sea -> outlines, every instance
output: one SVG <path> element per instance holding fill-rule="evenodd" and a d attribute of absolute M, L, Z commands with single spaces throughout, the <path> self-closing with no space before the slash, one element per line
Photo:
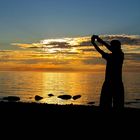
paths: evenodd
<path fill-rule="evenodd" d="M 1 71 L 0 74 L 0 100 L 3 101 L 3 98 L 9 96 L 16 96 L 20 97 L 20 101 L 25 102 L 34 102 L 52 104 L 68 104 L 89 105 L 93 105 L 98 106 L 99 104 L 100 96 L 102 85 L 104 81 L 104 72 L 45 72 L 23 71 Z M 140 73 L 138 72 L 125 72 L 123 75 L 123 79 L 125 90 L 125 106 L 128 107 L 133 107 L 140 108 Z M 79 98 L 75 99 L 75 100 L 72 98 L 68 100 L 65 100 L 57 97 L 61 95 L 69 95 L 72 97 L 79 95 L 80 95 Z M 43 97 L 43 99 L 38 101 L 34 100 L 36 95 Z"/>

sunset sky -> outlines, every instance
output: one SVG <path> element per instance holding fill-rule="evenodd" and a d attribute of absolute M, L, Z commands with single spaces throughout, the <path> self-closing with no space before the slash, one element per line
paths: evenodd
<path fill-rule="evenodd" d="M 140 71 L 140 27 L 139 29 L 140 21 L 140 0 L 0 0 L 0 70 L 29 70 L 52 71 L 99 71 L 104 69 L 105 63 L 102 59 L 100 55 L 95 51 L 90 42 L 91 35 L 96 34 L 100 35 L 100 37 L 106 41 L 110 41 L 113 39 L 119 39 L 122 43 L 122 48 L 126 55 L 125 70 L 136 71 Z M 102 45 L 101 48 L 104 49 Z"/>

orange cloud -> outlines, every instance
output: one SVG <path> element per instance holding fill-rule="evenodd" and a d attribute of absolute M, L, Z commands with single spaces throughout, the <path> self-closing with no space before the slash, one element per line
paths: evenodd
<path fill-rule="evenodd" d="M 39 43 L 26 44 L 18 43 L 11 43 L 12 44 L 10 45 L 17 46 L 24 49 L 31 48 L 39 48 L 43 47 L 43 45 Z"/>
<path fill-rule="evenodd" d="M 19 70 L 39 70 L 48 71 L 46 70 L 53 71 L 95 71 L 93 70 L 99 71 L 104 69 L 105 65 L 105 61 L 102 59 L 100 54 L 96 52 L 94 48 L 91 44 L 90 40 L 90 36 L 85 36 L 87 37 L 64 38 L 56 39 L 46 39 L 42 40 L 37 43 L 24 44 L 20 43 L 12 43 L 12 45 L 17 46 L 21 48 L 23 48 L 23 50 L 17 51 L 0 51 L 0 59 L 1 61 L 0 66 L 0 70 L 4 69 Z M 128 67 L 135 66 L 132 64 L 137 64 L 137 69 L 139 69 L 138 63 L 139 65 L 140 43 L 140 36 L 134 36 L 136 35 L 131 36 L 125 35 L 104 35 L 100 37 L 107 41 L 107 42 L 113 39 L 120 39 L 123 44 L 123 50 L 125 53 L 125 58 L 127 63 L 125 63 L 125 68 Z M 102 45 L 100 47 L 103 49 Z"/>

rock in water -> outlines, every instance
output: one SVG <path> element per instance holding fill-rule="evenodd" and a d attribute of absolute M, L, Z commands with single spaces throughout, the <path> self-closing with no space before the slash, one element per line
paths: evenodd
<path fill-rule="evenodd" d="M 72 98 L 72 96 L 70 95 L 61 95 L 57 97 L 60 98 L 64 100 L 68 100 Z"/>
<path fill-rule="evenodd" d="M 7 96 L 9 97 L 4 97 L 3 100 L 8 100 L 6 101 L 13 102 L 20 101 L 20 97 L 14 96 Z"/>
<path fill-rule="evenodd" d="M 81 95 L 75 95 L 74 97 L 73 95 L 73 100 L 77 100 L 77 99 L 81 98 Z"/>
<path fill-rule="evenodd" d="M 95 102 L 88 102 L 89 105 L 91 105 L 95 104 Z"/>
<path fill-rule="evenodd" d="M 38 101 L 43 99 L 43 97 L 36 95 L 35 98 L 36 101 Z"/>
<path fill-rule="evenodd" d="M 52 94 L 48 94 L 49 97 L 55 96 Z"/>

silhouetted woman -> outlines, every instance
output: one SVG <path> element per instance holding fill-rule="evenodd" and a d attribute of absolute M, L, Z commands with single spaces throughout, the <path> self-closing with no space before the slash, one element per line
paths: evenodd
<path fill-rule="evenodd" d="M 111 109 L 112 107 L 115 109 L 123 109 L 124 105 L 124 88 L 122 80 L 122 69 L 124 57 L 124 54 L 121 49 L 121 45 L 120 41 L 116 40 L 112 40 L 110 44 L 109 44 L 105 42 L 100 38 L 97 36 L 93 35 L 91 39 L 91 41 L 95 48 L 102 56 L 107 62 L 106 69 L 105 80 L 103 85 L 102 88 L 100 100 L 100 107 L 103 109 Z M 95 44 L 95 40 L 96 40 L 100 43 L 104 45 L 111 53 L 107 53 L 100 49 L 96 43 Z"/>

